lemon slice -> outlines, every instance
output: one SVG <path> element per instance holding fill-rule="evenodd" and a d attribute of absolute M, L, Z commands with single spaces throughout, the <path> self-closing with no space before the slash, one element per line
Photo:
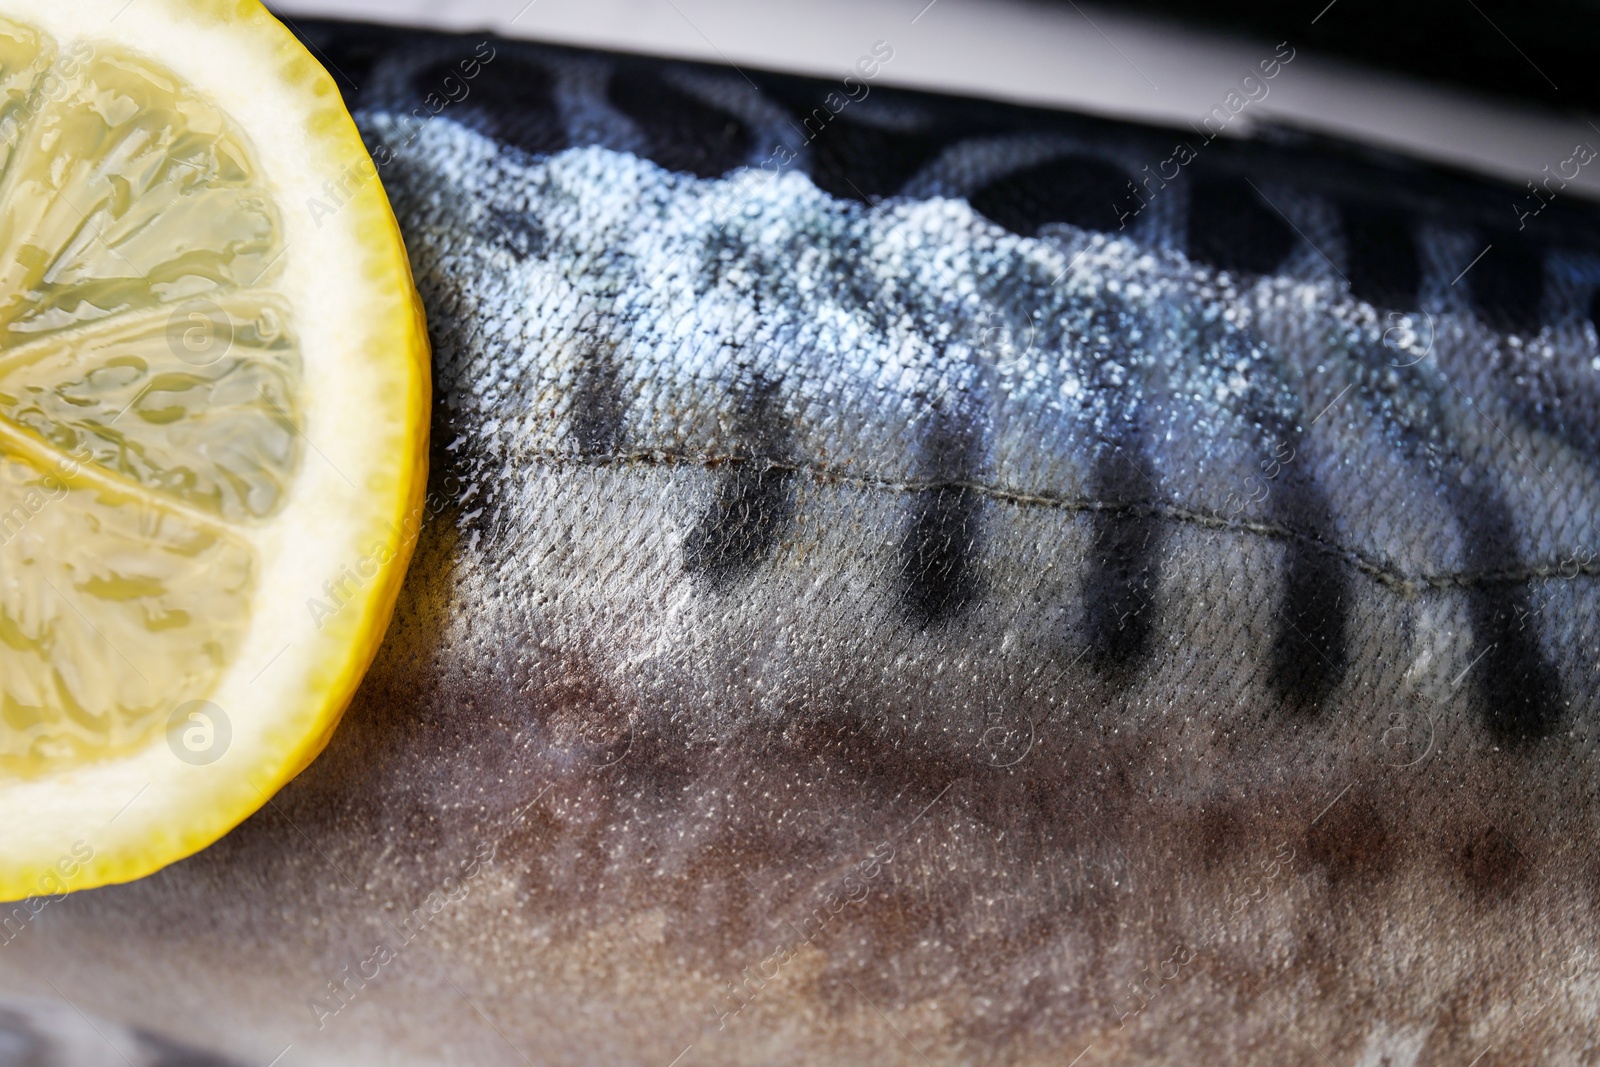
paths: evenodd
<path fill-rule="evenodd" d="M 248 816 L 319 752 L 378 646 L 415 538 L 426 465 L 427 341 L 396 221 L 335 85 L 292 36 L 254 0 L 0 0 L 0 899 L 12 900 L 137 878 L 203 847 Z"/>

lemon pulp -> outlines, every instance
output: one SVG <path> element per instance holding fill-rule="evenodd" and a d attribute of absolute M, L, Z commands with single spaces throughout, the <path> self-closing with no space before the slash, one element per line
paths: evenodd
<path fill-rule="evenodd" d="M 274 514 L 300 461 L 295 413 L 299 363 L 290 313 L 271 293 L 273 260 L 283 249 L 276 208 L 259 184 L 249 144 L 217 109 L 155 63 L 109 46 L 81 44 L 69 52 L 31 28 L 0 19 L 1 131 L 8 135 L 0 162 L 0 735 L 0 772 L 28 774 L 142 745 L 178 703 L 207 696 L 234 656 L 254 591 L 254 553 L 233 529 Z"/>

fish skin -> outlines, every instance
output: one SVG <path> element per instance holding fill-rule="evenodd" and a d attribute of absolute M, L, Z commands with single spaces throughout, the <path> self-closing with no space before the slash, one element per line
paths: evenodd
<path fill-rule="evenodd" d="M 427 521 L 386 642 L 328 750 L 266 808 L 212 848 L 144 880 L 55 901 L 0 949 L 0 990 L 47 995 L 248 1062 L 316 1063 L 1191 1062 L 1587 1062 L 1595 1058 L 1594 638 L 1594 325 L 1585 317 L 1600 274 L 1591 208 L 1557 203 L 1544 225 L 1538 335 L 1515 334 L 1452 279 L 1511 192 L 1380 163 L 1355 168 L 1291 146 L 1207 146 L 1223 203 L 1247 173 L 1300 232 L 1280 267 L 1261 277 L 1192 260 L 1188 193 L 1175 183 L 1123 235 L 1054 222 L 1013 233 L 972 208 L 997 176 L 1078 150 L 1129 168 L 1165 156 L 1168 134 L 881 91 L 839 121 L 938 142 L 940 114 L 958 130 L 879 204 L 819 191 L 827 144 L 781 175 L 760 169 L 789 80 L 756 94 L 729 72 L 494 42 L 502 81 L 410 132 L 406 96 L 478 40 L 302 26 L 331 51 L 339 34 L 377 42 L 353 104 L 368 145 L 395 148 L 383 172 L 430 316 L 437 402 Z M 1401 344 L 1388 310 L 1353 298 L 1338 199 L 1382 182 L 1411 225 L 1431 346 Z M 664 86 L 744 125 L 738 138 L 705 117 L 704 144 L 673 144 L 605 93 L 614 62 L 634 88 Z"/>

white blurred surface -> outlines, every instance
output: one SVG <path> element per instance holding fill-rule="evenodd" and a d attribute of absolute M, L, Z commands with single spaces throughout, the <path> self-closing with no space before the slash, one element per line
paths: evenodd
<path fill-rule="evenodd" d="M 894 45 L 895 56 L 878 77 L 881 83 L 982 96 L 1186 127 L 1201 120 L 1278 43 L 1217 36 L 1086 5 L 1003 0 L 805 0 L 421 0 L 268 0 L 273 9 L 287 16 L 320 15 L 456 30 L 492 29 L 508 36 L 838 77 L 879 39 Z M 1271 84 L 1269 96 L 1244 108 L 1227 132 L 1244 131 L 1251 120 L 1267 119 L 1370 143 L 1522 183 L 1569 158 L 1579 141 L 1600 146 L 1600 132 L 1583 120 L 1336 62 L 1301 51 Z M 1585 168 L 1564 192 L 1600 199 L 1600 162 Z M 1507 223 L 1515 220 L 1508 200 Z"/>

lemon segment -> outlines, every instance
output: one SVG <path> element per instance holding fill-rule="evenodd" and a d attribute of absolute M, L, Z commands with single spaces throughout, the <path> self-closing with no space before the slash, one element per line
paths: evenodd
<path fill-rule="evenodd" d="M 403 247 L 373 166 L 330 78 L 255 0 L 53 0 L 0 0 L 0 827 L 0 900 L 137 878 L 205 846 L 259 807 L 322 748 L 382 638 L 414 540 L 426 465 L 427 339 Z"/>
<path fill-rule="evenodd" d="M 122 752 L 145 743 L 170 707 L 192 693 L 209 693 L 234 658 L 248 619 L 256 563 L 247 543 L 212 524 L 197 522 L 134 496 L 68 483 L 9 451 L 0 432 L 0 574 L 6 577 L 0 588 L 0 775 L 31 775 Z"/>

